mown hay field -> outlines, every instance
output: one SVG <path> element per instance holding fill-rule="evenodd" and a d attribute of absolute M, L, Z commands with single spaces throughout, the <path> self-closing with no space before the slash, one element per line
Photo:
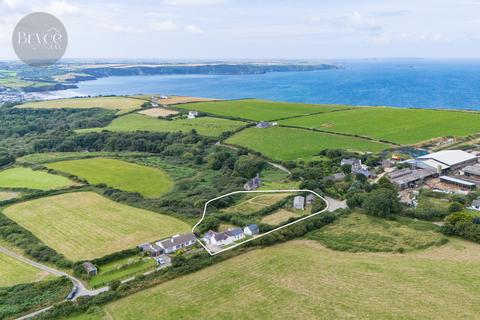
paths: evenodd
<path fill-rule="evenodd" d="M 171 190 L 173 186 L 173 183 L 169 176 L 162 170 L 144 166 L 119 160 L 106 158 L 93 158 L 89 159 L 70 160 L 51 163 L 47 164 L 49 168 L 72 174 L 87 180 L 90 184 L 96 184 L 103 183 L 111 187 L 122 190 L 132 192 L 138 192 L 147 197 L 158 197 Z"/>
<path fill-rule="evenodd" d="M 230 100 L 196 103 L 191 103 L 179 106 L 184 109 L 195 110 L 211 114 L 260 121 L 265 121 L 310 114 L 322 112 L 328 112 L 348 109 L 353 107 L 337 105 L 326 105 L 282 102 L 278 102 L 265 100 L 249 99 L 243 99 L 241 100 Z"/>
<path fill-rule="evenodd" d="M 249 128 L 238 133 L 226 140 L 225 142 L 246 147 L 259 152 L 270 158 L 278 160 L 310 160 L 322 150 L 327 149 L 343 149 L 362 152 L 378 152 L 391 147 L 391 145 L 354 137 L 331 134 L 301 129 L 277 127 L 267 129 Z"/>
<path fill-rule="evenodd" d="M 29 168 L 17 167 L 0 171 L 0 187 L 7 188 L 22 188 L 43 190 L 58 189 L 74 185 L 74 182 L 62 176 L 52 174 L 42 171 L 35 171 Z"/>
<path fill-rule="evenodd" d="M 192 274 L 175 279 L 109 304 L 104 309 L 104 319 L 207 319 L 213 316 L 217 319 L 340 319 L 348 318 L 379 319 L 431 319 L 476 318 L 480 312 L 480 245 L 455 239 L 446 245 L 412 253 L 402 254 L 380 253 L 357 253 L 333 251 L 314 241 L 293 241 L 240 255 Z M 97 314 L 92 319 L 100 319 L 103 315 Z"/>
<path fill-rule="evenodd" d="M 289 119 L 280 121 L 281 124 L 329 131 L 334 132 L 358 135 L 401 144 L 412 144 L 440 137 L 451 136 L 467 136 L 480 131 L 480 113 L 456 111 L 400 108 L 374 107 L 364 107 L 350 110 Z"/>
<path fill-rule="evenodd" d="M 201 135 L 210 136 L 218 136 L 222 133 L 228 131 L 233 131 L 246 124 L 243 122 L 217 118 L 207 117 L 201 117 L 193 119 L 182 119 L 167 121 L 140 114 L 130 114 L 114 119 L 108 126 L 101 128 L 93 128 L 76 130 L 79 133 L 98 132 L 104 130 L 116 132 L 130 132 L 139 131 L 162 132 L 176 132 L 180 131 L 186 133 L 195 130 Z"/>
<path fill-rule="evenodd" d="M 30 231 L 44 243 L 73 261 L 91 259 L 101 257 L 111 253 L 134 247 L 144 242 L 157 240 L 175 234 L 189 231 L 190 227 L 187 223 L 170 216 L 136 208 L 117 203 L 92 192 L 74 192 L 29 201 L 15 204 L 4 209 L 3 213 L 23 227 Z"/>

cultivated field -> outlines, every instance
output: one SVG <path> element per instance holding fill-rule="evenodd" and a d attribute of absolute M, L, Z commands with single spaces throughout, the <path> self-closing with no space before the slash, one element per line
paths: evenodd
<path fill-rule="evenodd" d="M 180 113 L 177 111 L 171 110 L 163 108 L 154 108 L 150 109 L 139 111 L 137 113 L 152 117 L 156 118 L 161 117 L 165 117 L 170 115 L 174 115 Z"/>
<path fill-rule="evenodd" d="M 159 99 L 157 100 L 159 104 L 164 105 L 171 105 L 187 103 L 194 102 L 201 102 L 217 100 L 218 99 L 206 98 L 197 97 L 181 96 L 170 96 L 166 99 Z M 131 96 L 142 99 L 149 100 L 151 99 L 151 95 L 138 95 L 134 96 Z M 159 98 L 161 96 L 157 95 L 152 95 Z"/>
<path fill-rule="evenodd" d="M 0 187 L 7 188 L 22 188 L 46 190 L 62 188 L 70 186 L 75 183 L 64 177 L 47 173 L 43 171 L 35 171 L 28 168 L 18 167 L 0 171 Z"/>
<path fill-rule="evenodd" d="M 69 173 L 85 179 L 92 184 L 104 183 L 111 187 L 131 192 L 138 192 L 147 197 L 158 197 L 172 189 L 173 183 L 167 174 L 161 170 L 119 160 L 104 158 L 94 158 L 90 159 L 85 159 L 56 162 L 47 164 L 49 168 Z"/>
<path fill-rule="evenodd" d="M 94 128 L 77 130 L 78 133 L 95 132 L 106 130 L 117 132 L 145 131 L 158 132 L 174 132 L 181 131 L 187 133 L 194 129 L 201 135 L 210 136 L 217 136 L 224 132 L 235 130 L 246 124 L 239 121 L 207 117 L 203 117 L 192 119 L 182 119 L 169 121 L 138 114 L 130 114 L 113 120 L 109 125 L 103 128 Z"/>
<path fill-rule="evenodd" d="M 480 113 L 469 112 L 416 109 L 373 107 L 366 107 L 345 111 L 290 119 L 279 122 L 282 124 L 301 127 L 321 129 L 334 132 L 354 134 L 402 144 L 412 144 L 438 137 L 451 136 L 466 136 L 480 131 Z"/>
<path fill-rule="evenodd" d="M 262 218 L 261 222 L 264 223 L 275 226 L 286 221 L 290 218 L 296 218 L 300 216 L 297 212 L 292 211 L 284 209 L 279 209 L 273 213 L 266 216 Z"/>
<path fill-rule="evenodd" d="M 105 198 L 93 192 L 75 192 L 38 199 L 13 205 L 3 210 L 4 214 L 31 232 L 47 245 L 74 261 L 96 258 L 115 252 L 134 247 L 138 244 L 163 238 L 178 233 L 185 232 L 191 229 L 189 225 L 173 217 L 120 204 Z"/>
<path fill-rule="evenodd" d="M 146 102 L 145 100 L 127 97 L 96 97 L 92 98 L 79 98 L 61 99 L 31 102 L 20 105 L 19 108 L 50 109 L 70 108 L 75 109 L 101 108 L 105 109 L 118 110 L 118 114 L 122 114 L 134 110 L 141 108 L 142 104 Z"/>
<path fill-rule="evenodd" d="M 324 133 L 307 130 L 279 127 L 274 127 L 266 129 L 250 128 L 238 133 L 226 140 L 226 142 L 243 146 L 258 151 L 267 156 L 273 159 L 284 160 L 308 160 L 324 149 L 345 149 L 354 151 L 365 152 L 367 151 L 376 152 L 392 147 L 390 145 L 359 138 Z M 335 113 L 344 113 L 343 112 L 333 112 Z"/>
<path fill-rule="evenodd" d="M 348 109 L 353 107 L 334 105 L 305 104 L 301 103 L 276 102 L 272 101 L 252 99 L 245 99 L 243 100 L 232 100 L 198 103 L 192 103 L 178 107 L 186 109 L 194 110 L 217 115 L 233 117 L 259 121 L 265 120 L 272 120 L 302 115 Z"/>
<path fill-rule="evenodd" d="M 403 252 L 426 248 L 431 246 L 444 244 L 446 238 L 441 234 L 433 229 L 437 228 L 429 222 L 414 221 L 406 218 L 399 221 L 391 221 L 358 213 L 353 213 L 339 219 L 332 224 L 309 235 L 309 239 L 317 240 L 330 248 L 337 250 L 357 252 L 365 251 L 370 252 Z"/>
<path fill-rule="evenodd" d="M 21 262 L 6 255 L 0 252 L 0 287 L 6 287 L 11 286 L 22 283 L 29 283 L 43 280 L 49 276 L 48 272 L 43 271 Z"/>
<path fill-rule="evenodd" d="M 208 319 L 214 313 L 216 319 L 337 319 L 353 318 L 374 319 L 431 319 L 476 318 L 480 312 L 480 287 L 479 283 L 480 245 L 454 239 L 450 244 L 413 253 L 403 254 L 375 253 L 356 253 L 332 251 L 313 241 L 294 241 L 243 254 L 190 275 L 178 278 L 107 305 L 105 311 L 107 319 Z"/>

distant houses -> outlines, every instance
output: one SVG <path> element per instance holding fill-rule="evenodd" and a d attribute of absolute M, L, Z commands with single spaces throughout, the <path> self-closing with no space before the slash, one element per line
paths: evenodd
<path fill-rule="evenodd" d="M 211 230 L 206 233 L 203 238 L 204 242 L 208 244 L 211 244 L 219 246 L 224 246 L 229 245 L 241 239 L 245 238 L 245 234 L 241 228 L 231 228 L 226 231 L 222 232 L 216 232 Z"/>
<path fill-rule="evenodd" d="M 90 262 L 84 262 L 83 265 L 84 269 L 89 276 L 93 276 L 97 275 L 98 271 L 97 267 L 92 263 Z"/>
<path fill-rule="evenodd" d="M 258 172 L 257 174 L 254 178 L 250 180 L 246 183 L 244 184 L 244 188 L 246 191 L 250 191 L 258 189 L 261 186 L 262 182 L 260 178 Z"/>
<path fill-rule="evenodd" d="M 267 128 L 275 126 L 279 125 L 278 124 L 277 122 L 271 122 L 261 121 L 256 124 L 256 128 L 264 129 Z"/>
<path fill-rule="evenodd" d="M 196 243 L 196 238 L 194 234 L 190 233 L 186 234 L 179 234 L 167 239 L 156 242 L 156 245 L 163 249 L 164 253 L 166 253 L 166 254 L 175 252 L 183 248 L 186 248 L 192 246 Z"/>
<path fill-rule="evenodd" d="M 251 236 L 255 235 L 259 233 L 259 229 L 257 224 L 250 224 L 244 228 L 244 233 L 247 235 Z"/>
<path fill-rule="evenodd" d="M 195 119 L 198 115 L 198 111 L 189 111 L 187 117 L 189 119 Z"/>
<path fill-rule="evenodd" d="M 197 239 L 193 233 L 186 234 L 179 234 L 163 240 L 158 241 L 153 244 L 149 243 L 145 243 L 138 246 L 144 253 L 152 257 L 157 257 L 163 254 L 173 253 L 181 249 L 190 247 L 195 245 Z"/>

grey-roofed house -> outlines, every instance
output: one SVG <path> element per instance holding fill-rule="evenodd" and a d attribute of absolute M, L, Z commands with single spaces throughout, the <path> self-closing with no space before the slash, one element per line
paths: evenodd
<path fill-rule="evenodd" d="M 98 271 L 97 267 L 92 263 L 90 262 L 85 262 L 84 261 L 83 266 L 85 270 L 89 276 L 93 276 L 97 275 Z"/>
<path fill-rule="evenodd" d="M 242 229 L 238 227 L 236 228 L 231 228 L 226 231 L 222 232 L 217 232 L 210 230 L 204 235 L 203 240 L 208 244 L 213 244 L 219 246 L 223 246 L 231 244 L 236 241 L 243 239 L 245 235 Z"/>
<path fill-rule="evenodd" d="M 470 207 L 470 209 L 480 211 L 480 199 L 477 199 L 473 201 Z"/>
<path fill-rule="evenodd" d="M 163 249 L 165 253 L 171 253 L 180 250 L 180 249 L 192 246 L 196 243 L 196 238 L 194 234 L 190 233 L 186 234 L 181 234 L 173 236 L 170 238 L 163 240 L 157 242 L 156 245 L 157 245 Z"/>
<path fill-rule="evenodd" d="M 302 196 L 295 196 L 293 200 L 293 208 L 296 209 L 304 210 L 305 208 L 305 198 Z"/>
<path fill-rule="evenodd" d="M 248 191 L 256 190 L 257 189 L 261 186 L 262 182 L 260 178 L 258 172 L 257 175 L 246 183 L 244 185 L 244 189 Z"/>
<path fill-rule="evenodd" d="M 239 228 L 233 228 L 226 231 L 225 230 L 225 234 L 229 237 L 232 237 L 234 240 L 235 241 L 242 239 L 245 237 L 244 233 L 242 229 L 242 228 L 237 227 Z"/>
<path fill-rule="evenodd" d="M 156 257 L 162 254 L 163 253 L 163 249 L 159 246 L 155 244 L 147 243 L 145 243 L 138 246 L 138 248 L 139 248 L 148 255 L 152 257 Z"/>
<path fill-rule="evenodd" d="M 259 233 L 259 229 L 257 224 L 250 224 L 244 228 L 244 234 L 252 236 Z"/>

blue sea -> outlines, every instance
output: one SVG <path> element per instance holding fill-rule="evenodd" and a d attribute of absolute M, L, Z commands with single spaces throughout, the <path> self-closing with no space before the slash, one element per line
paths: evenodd
<path fill-rule="evenodd" d="M 227 99 L 250 98 L 257 98 L 283 101 L 336 104 L 430 108 L 480 109 L 480 60 L 474 61 L 400 59 L 394 60 L 343 61 L 336 63 L 345 67 L 342 69 L 305 72 L 282 72 L 252 75 L 180 75 L 128 76 L 102 78 L 97 80 L 81 82 L 78 89 L 66 91 L 63 95 L 94 95 L 152 93 L 158 93 L 170 95 L 186 95 Z"/>

